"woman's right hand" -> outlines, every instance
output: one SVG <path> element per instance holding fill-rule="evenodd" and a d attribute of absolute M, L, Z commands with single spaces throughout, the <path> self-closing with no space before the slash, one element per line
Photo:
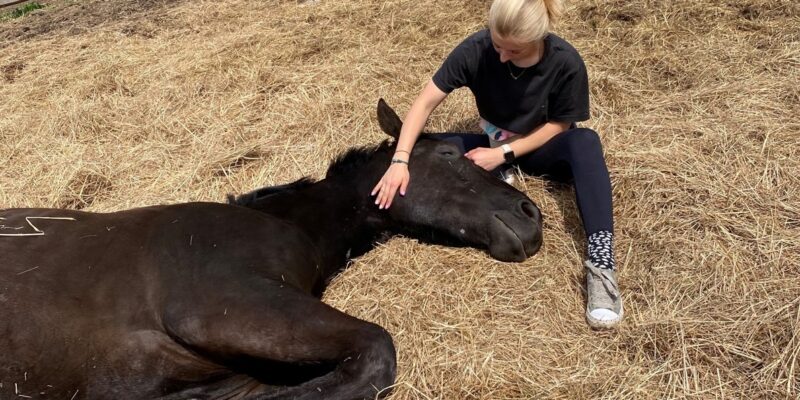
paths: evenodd
<path fill-rule="evenodd" d="M 405 196 L 407 187 L 410 180 L 410 175 L 408 169 L 408 165 L 403 163 L 392 163 L 376 186 L 372 190 L 371 195 L 374 196 L 377 194 L 375 204 L 379 206 L 379 209 L 388 209 L 391 205 L 396 193 L 399 191 L 401 196 Z"/>

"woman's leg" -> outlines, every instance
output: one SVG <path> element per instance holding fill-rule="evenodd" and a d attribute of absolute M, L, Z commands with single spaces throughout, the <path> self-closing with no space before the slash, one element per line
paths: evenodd
<path fill-rule="evenodd" d="M 488 136 L 486 134 L 464 133 L 444 133 L 435 135 L 437 138 L 456 144 L 463 154 L 475 148 L 482 147 L 490 147 Z"/>
<path fill-rule="evenodd" d="M 564 181 L 572 180 L 575 187 L 577 204 L 587 237 L 602 231 L 613 233 L 613 218 L 611 184 L 598 135 L 593 130 L 585 128 L 574 128 L 561 133 L 530 154 L 520 157 L 517 161 L 523 171 L 532 175 L 548 175 L 554 179 Z"/>
<path fill-rule="evenodd" d="M 609 328 L 615 326 L 621 319 L 623 313 L 621 297 L 617 286 L 613 248 L 613 221 L 612 198 L 610 179 L 603 155 L 602 148 L 598 135 L 592 130 L 584 128 L 574 128 L 559 134 L 535 151 L 518 159 L 518 163 L 524 172 L 534 175 L 549 175 L 555 179 L 566 180 L 572 179 L 575 188 L 577 204 L 587 238 L 587 251 L 589 260 L 585 264 L 587 271 L 587 304 L 586 317 L 592 327 Z"/>

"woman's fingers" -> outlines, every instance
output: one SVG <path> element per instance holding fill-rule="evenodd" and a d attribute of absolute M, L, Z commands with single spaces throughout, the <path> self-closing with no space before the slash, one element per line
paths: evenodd
<path fill-rule="evenodd" d="M 398 189 L 401 185 L 401 181 L 396 178 L 396 176 L 392 176 L 384 187 L 383 193 L 383 197 L 379 207 L 381 209 L 386 209 L 390 207 L 396 193 Z"/>
<path fill-rule="evenodd" d="M 375 196 L 377 192 L 377 195 L 374 204 L 378 205 L 380 209 L 387 207 L 387 203 L 390 203 L 390 198 L 392 191 L 392 185 L 388 181 L 388 180 L 385 176 L 376 186 L 372 191 L 371 195 Z"/>
<path fill-rule="evenodd" d="M 374 203 L 379 206 L 379 209 L 385 209 L 390 207 L 396 194 L 400 189 L 400 195 L 404 197 L 409 179 L 408 171 L 390 167 L 381 180 L 372 190 L 371 195 L 375 196 L 377 192 L 377 195 Z"/>
<path fill-rule="evenodd" d="M 491 171 L 500 165 L 505 160 L 502 158 L 502 153 L 498 152 L 499 148 L 475 148 L 464 155 L 478 166 L 486 170 Z"/>
<path fill-rule="evenodd" d="M 395 194 L 396 194 L 397 188 L 396 186 L 389 186 L 385 197 L 384 200 L 380 206 L 379 209 L 387 209 L 389 208 L 391 204 Z"/>
<path fill-rule="evenodd" d="M 376 199 L 375 204 L 379 206 L 379 210 L 380 209 L 386 208 L 390 201 L 390 197 L 392 192 L 390 184 L 384 184 L 381 188 Z"/>
<path fill-rule="evenodd" d="M 410 179 L 409 175 L 406 175 L 404 179 L 402 181 L 400 187 L 400 194 L 401 196 L 405 196 L 407 187 L 410 180 Z"/>
<path fill-rule="evenodd" d="M 383 179 L 381 179 L 372 190 L 370 195 L 373 196 L 375 196 L 383 185 Z"/>
<path fill-rule="evenodd" d="M 375 201 L 375 205 L 380 205 L 385 195 L 386 189 L 386 184 L 384 180 L 382 180 L 379 185 L 381 187 L 379 187 Z"/>

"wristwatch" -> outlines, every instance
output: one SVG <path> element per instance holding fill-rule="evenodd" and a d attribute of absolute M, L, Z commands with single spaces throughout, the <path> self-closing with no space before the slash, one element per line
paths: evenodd
<path fill-rule="evenodd" d="M 505 163 L 508 164 L 512 163 L 515 159 L 515 155 L 512 148 L 511 148 L 509 144 L 504 144 L 500 147 L 503 151 Z"/>

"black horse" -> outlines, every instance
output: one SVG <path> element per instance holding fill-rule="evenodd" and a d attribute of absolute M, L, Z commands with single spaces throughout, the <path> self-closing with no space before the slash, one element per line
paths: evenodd
<path fill-rule="evenodd" d="M 320 182 L 304 179 L 288 185 L 263 189 L 230 200 L 234 204 L 195 203 L 150 207 L 104 214 L 52 209 L 9 209 L 0 213 L 0 399 L 20 395 L 38 398 L 89 399 L 359 399 L 385 395 L 394 381 L 396 362 L 392 338 L 382 327 L 344 314 L 318 300 L 327 282 L 350 258 L 364 253 L 388 233 L 399 233 L 427 240 L 486 248 L 493 257 L 506 261 L 521 261 L 535 253 L 541 245 L 540 212 L 527 196 L 470 163 L 450 144 L 423 135 L 409 160 L 413 178 L 406 194 L 387 210 L 378 210 L 369 191 L 387 167 L 394 149 L 388 141 L 374 148 L 353 149 L 337 159 Z M 402 123 L 382 99 L 377 108 L 381 127 L 396 139 Z"/>

